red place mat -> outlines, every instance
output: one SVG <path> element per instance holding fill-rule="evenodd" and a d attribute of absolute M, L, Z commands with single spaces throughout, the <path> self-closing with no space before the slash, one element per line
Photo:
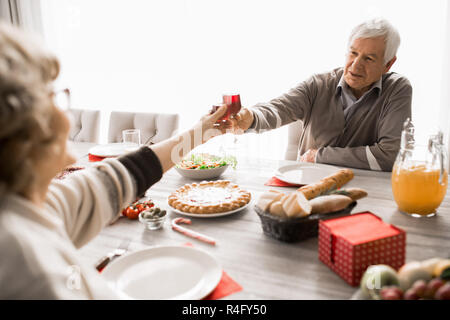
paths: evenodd
<path fill-rule="evenodd" d="M 243 288 L 235 281 L 224 271 L 222 273 L 222 277 L 219 283 L 215 289 L 207 296 L 202 300 L 217 300 L 237 292 L 241 291 Z M 183 245 L 194 247 L 192 243 L 187 242 Z"/>
<path fill-rule="evenodd" d="M 264 185 L 268 186 L 285 187 L 299 187 L 304 186 L 301 184 L 293 184 L 287 183 L 278 179 L 279 178 L 273 177 L 269 179 Z"/>
<path fill-rule="evenodd" d="M 88 156 L 89 161 L 92 162 L 103 161 L 101 160 L 105 159 L 105 157 L 97 156 L 93 155 L 89 153 Z"/>
<path fill-rule="evenodd" d="M 220 281 L 218 285 L 207 297 L 203 298 L 203 300 L 217 300 L 237 292 L 241 291 L 243 288 L 235 281 L 224 271 L 223 271 L 221 280 Z"/>

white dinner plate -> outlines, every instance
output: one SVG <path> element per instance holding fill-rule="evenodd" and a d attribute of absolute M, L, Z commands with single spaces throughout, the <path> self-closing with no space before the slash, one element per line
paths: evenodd
<path fill-rule="evenodd" d="M 335 167 L 327 165 L 317 165 L 306 163 L 299 163 L 295 164 L 283 166 L 278 169 L 275 175 L 276 178 L 287 183 L 294 184 L 303 185 L 315 183 L 319 181 L 325 177 L 337 172 L 339 169 Z"/>
<path fill-rule="evenodd" d="M 168 204 L 169 208 L 173 211 L 179 214 L 186 216 L 200 218 L 211 218 L 224 216 L 232 214 L 240 211 L 243 210 L 249 206 L 252 202 L 253 201 L 248 201 L 250 202 L 245 205 L 237 209 L 229 211 L 217 213 L 203 214 L 190 213 L 184 212 L 174 208 Z"/>
<path fill-rule="evenodd" d="M 204 298 L 216 288 L 222 276 L 222 269 L 217 260 L 203 250 L 185 246 L 161 246 L 137 251 L 119 258 L 106 267 L 102 274 L 112 288 L 116 290 L 122 298 L 129 299 L 167 300 L 174 299 L 178 300 L 185 299 L 191 300 Z"/>
<path fill-rule="evenodd" d="M 98 145 L 93 147 L 89 149 L 89 154 L 100 157 L 117 157 L 123 154 L 133 151 L 137 149 L 137 147 L 130 145 L 132 146 L 122 143 L 108 143 L 110 144 Z"/>

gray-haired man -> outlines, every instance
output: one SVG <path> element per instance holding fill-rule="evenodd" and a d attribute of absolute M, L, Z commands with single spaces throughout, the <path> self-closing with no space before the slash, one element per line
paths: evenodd
<path fill-rule="evenodd" d="M 344 68 L 338 68 L 323 74 L 316 74 L 281 96 L 266 103 L 260 103 L 248 109 L 244 108 L 229 124 L 235 131 L 252 131 L 259 132 L 280 127 L 298 120 L 302 120 L 304 129 L 300 137 L 298 160 L 303 161 L 332 164 L 342 166 L 374 170 L 391 171 L 399 148 L 402 125 L 406 118 L 411 117 L 412 87 L 405 77 L 389 71 L 396 60 L 396 54 L 400 41 L 399 34 L 388 21 L 381 19 L 366 21 L 354 28 L 350 36 L 346 61 Z"/>

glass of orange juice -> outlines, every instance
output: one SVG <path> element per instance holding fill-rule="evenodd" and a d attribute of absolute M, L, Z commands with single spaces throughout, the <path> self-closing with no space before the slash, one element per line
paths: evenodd
<path fill-rule="evenodd" d="M 414 217 L 430 217 L 434 216 L 446 193 L 448 184 L 448 172 L 445 148 L 443 144 L 443 136 L 441 132 L 430 137 L 427 146 L 416 144 L 413 136 L 414 132 L 411 128 L 412 124 L 407 124 L 411 127 L 403 129 L 402 136 L 401 148 L 393 168 L 391 179 L 393 195 L 400 211 Z"/>

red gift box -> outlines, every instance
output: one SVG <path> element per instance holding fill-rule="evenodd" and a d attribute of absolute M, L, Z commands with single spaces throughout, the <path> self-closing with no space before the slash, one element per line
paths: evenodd
<path fill-rule="evenodd" d="M 382 219 L 370 212 L 363 212 L 348 216 L 332 219 L 319 221 L 319 259 L 327 265 L 347 282 L 353 286 L 359 286 L 361 278 L 365 271 L 370 265 L 381 264 L 385 264 L 390 266 L 397 270 L 405 263 L 406 234 L 403 230 L 382 221 Z"/>

